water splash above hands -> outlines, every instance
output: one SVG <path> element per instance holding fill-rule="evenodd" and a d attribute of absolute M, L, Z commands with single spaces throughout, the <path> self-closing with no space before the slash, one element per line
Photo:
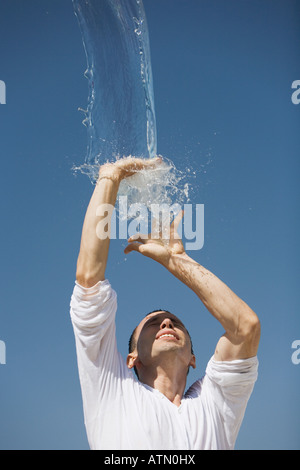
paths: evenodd
<path fill-rule="evenodd" d="M 85 75 L 89 83 L 88 107 L 85 113 L 84 123 L 88 132 L 88 147 L 86 159 L 86 164 L 93 165 L 109 159 L 132 155 L 144 158 L 156 157 L 157 149 L 156 126 L 154 103 L 154 98 L 149 38 L 146 18 L 142 0 L 73 0 L 74 9 L 77 17 L 82 35 L 87 61 L 87 68 Z"/>
<path fill-rule="evenodd" d="M 87 110 L 82 110 L 85 115 L 84 124 L 87 128 L 88 138 L 87 154 L 84 164 L 74 169 L 90 176 L 91 182 L 96 182 L 100 164 L 131 155 L 141 158 L 154 158 L 157 154 L 157 136 L 152 73 L 148 28 L 142 0 L 73 0 L 74 9 L 80 28 L 87 60 L 87 68 L 85 75 L 88 80 L 89 93 Z M 156 171 L 141 171 L 135 175 L 122 181 L 120 186 L 119 195 L 127 195 L 129 205 L 138 202 L 150 207 L 152 203 L 162 204 L 183 203 L 188 197 L 189 184 L 186 180 L 187 175 L 177 170 L 173 162 L 164 158 L 164 163 Z"/>

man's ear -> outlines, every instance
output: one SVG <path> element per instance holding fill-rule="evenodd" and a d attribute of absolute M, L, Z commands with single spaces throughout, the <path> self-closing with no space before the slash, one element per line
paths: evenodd
<path fill-rule="evenodd" d="M 189 364 L 189 366 L 190 366 L 195 369 L 196 367 L 196 360 L 195 355 L 192 355 L 191 360 Z"/>
<path fill-rule="evenodd" d="M 130 370 L 131 369 L 135 366 L 136 366 L 137 362 L 138 362 L 138 358 L 137 351 L 135 351 L 133 352 L 128 354 L 127 359 L 127 366 Z"/>

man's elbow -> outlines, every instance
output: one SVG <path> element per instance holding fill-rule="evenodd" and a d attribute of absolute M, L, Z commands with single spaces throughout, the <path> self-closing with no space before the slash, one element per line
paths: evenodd
<path fill-rule="evenodd" d="M 240 336 L 242 336 L 244 341 L 251 343 L 254 347 L 258 347 L 259 342 L 261 333 L 261 324 L 259 319 L 257 315 L 253 312 L 252 311 L 245 322 L 244 322 L 241 334 Z"/>
<path fill-rule="evenodd" d="M 76 280 L 79 285 L 83 287 L 88 288 L 93 286 L 92 281 L 91 279 L 87 277 L 84 274 L 78 273 L 76 275 Z"/>
<path fill-rule="evenodd" d="M 83 287 L 88 288 L 92 287 L 98 283 L 99 281 L 103 281 L 105 279 L 105 275 L 104 270 L 100 269 L 96 270 L 89 271 L 91 270 L 84 269 L 77 267 L 76 275 L 76 279 L 77 283 Z"/>

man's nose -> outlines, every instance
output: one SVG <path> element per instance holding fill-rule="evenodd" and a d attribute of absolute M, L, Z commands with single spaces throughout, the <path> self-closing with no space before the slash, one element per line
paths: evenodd
<path fill-rule="evenodd" d="M 168 328 L 170 329 L 174 329 L 174 326 L 171 319 L 167 318 L 165 318 L 162 322 L 160 326 L 160 329 Z"/>

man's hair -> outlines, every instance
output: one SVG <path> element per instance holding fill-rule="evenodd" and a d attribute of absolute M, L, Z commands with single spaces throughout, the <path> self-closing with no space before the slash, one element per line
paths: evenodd
<path fill-rule="evenodd" d="M 137 325 L 131 334 L 128 345 L 128 350 L 129 354 L 133 352 L 137 347 L 136 335 Z M 147 313 L 144 317 L 144 318 L 153 313 L 160 312 L 171 313 L 170 311 L 162 309 L 157 309 Z M 194 354 L 193 350 L 193 346 L 191 337 L 187 329 L 185 330 L 187 331 L 191 344 L 191 353 Z M 135 373 L 137 376 L 138 378 L 138 373 L 136 368 L 134 365 L 134 369 Z"/>

